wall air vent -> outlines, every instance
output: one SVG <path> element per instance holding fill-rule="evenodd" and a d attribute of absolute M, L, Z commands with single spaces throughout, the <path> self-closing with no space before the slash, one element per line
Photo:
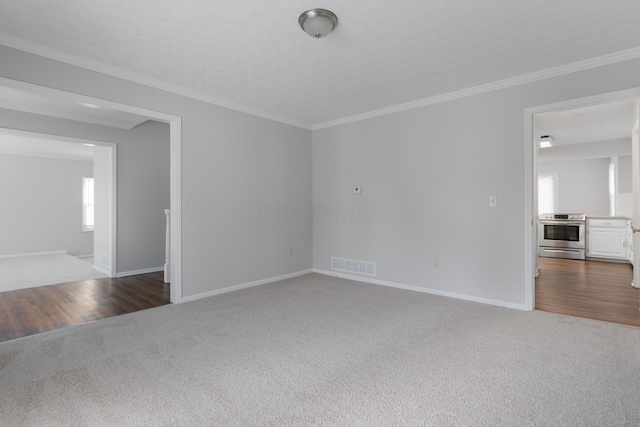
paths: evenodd
<path fill-rule="evenodd" d="M 376 267 L 375 263 L 371 262 L 362 261 L 331 257 L 331 266 L 332 270 L 353 273 L 361 274 L 371 276 L 376 276 Z"/>

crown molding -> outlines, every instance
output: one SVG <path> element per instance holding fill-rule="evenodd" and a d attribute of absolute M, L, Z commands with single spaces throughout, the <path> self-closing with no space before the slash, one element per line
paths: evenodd
<path fill-rule="evenodd" d="M 277 122 L 313 131 L 392 114 L 471 96 L 560 76 L 629 60 L 640 58 L 640 48 L 631 49 L 569 64 L 535 72 L 465 89 L 459 90 L 415 101 L 312 125 L 269 113 L 244 105 L 218 98 L 137 74 L 40 45 L 0 34 L 0 44 L 15 49 L 97 72 L 168 92 L 204 102 Z"/>
<path fill-rule="evenodd" d="M 136 83 L 218 106 L 289 125 L 310 130 L 312 125 L 279 116 L 237 103 L 208 95 L 131 72 L 54 49 L 5 35 L 0 34 L 0 45 L 15 49 L 79 67 Z"/>
<path fill-rule="evenodd" d="M 555 77 L 630 60 L 640 58 L 640 47 L 565 65 L 498 81 L 444 94 L 390 107 L 316 124 L 311 127 L 312 131 L 341 125 L 409 110 L 480 94 Z"/>

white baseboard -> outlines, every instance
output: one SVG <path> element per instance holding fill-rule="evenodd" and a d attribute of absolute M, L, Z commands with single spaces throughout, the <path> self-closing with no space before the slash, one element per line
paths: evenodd
<path fill-rule="evenodd" d="M 94 254 L 84 254 L 82 255 L 77 255 L 74 257 L 81 259 L 86 259 L 94 257 Z"/>
<path fill-rule="evenodd" d="M 313 272 L 329 276 L 337 277 L 366 283 L 390 287 L 407 290 L 442 296 L 464 300 L 492 305 L 525 311 L 529 311 L 524 304 L 515 304 L 502 301 L 489 299 L 454 293 L 433 289 L 402 284 L 348 274 L 339 273 L 334 271 L 330 271 L 319 269 L 313 269 Z"/>
<path fill-rule="evenodd" d="M 135 275 L 142 274 L 157 272 L 163 271 L 165 269 L 162 267 L 155 267 L 157 268 L 153 268 L 138 270 L 133 271 L 121 272 L 117 273 L 116 276 L 118 278 L 131 276 Z"/>
<path fill-rule="evenodd" d="M 190 296 L 184 297 L 182 298 L 182 302 L 187 302 L 209 297 L 221 294 L 258 286 L 283 280 L 308 274 L 314 271 L 310 269 L 270 278 L 260 280 L 242 284 L 224 288 L 211 291 Z"/>
<path fill-rule="evenodd" d="M 93 265 L 94 270 L 95 270 L 110 277 L 110 272 L 107 270 L 95 265 Z"/>
<path fill-rule="evenodd" d="M 15 258 L 33 256 L 47 255 L 58 254 L 67 254 L 67 250 L 61 250 L 57 251 L 42 252 L 32 253 L 20 254 L 6 255 L 0 256 L 0 259 L 4 259 Z"/>

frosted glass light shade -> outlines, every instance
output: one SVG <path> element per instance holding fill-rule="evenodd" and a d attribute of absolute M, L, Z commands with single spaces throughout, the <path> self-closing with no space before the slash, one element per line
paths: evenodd
<path fill-rule="evenodd" d="M 336 26 L 338 22 L 337 16 L 331 12 L 324 9 L 313 9 L 307 11 L 300 15 L 299 19 L 299 23 L 301 27 L 306 33 L 315 38 L 320 38 L 325 36 L 331 32 Z"/>
<path fill-rule="evenodd" d="M 551 136 L 545 135 L 540 137 L 539 146 L 541 148 L 549 148 L 553 146 L 553 140 Z"/>

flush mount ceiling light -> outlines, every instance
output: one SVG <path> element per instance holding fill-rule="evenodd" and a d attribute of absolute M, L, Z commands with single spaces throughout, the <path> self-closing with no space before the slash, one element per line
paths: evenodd
<path fill-rule="evenodd" d="M 539 146 L 541 148 L 549 148 L 553 146 L 553 140 L 550 135 L 545 135 L 540 137 Z"/>
<path fill-rule="evenodd" d="M 311 9 L 301 14 L 298 21 L 301 28 L 308 34 L 313 37 L 318 39 L 327 35 L 337 26 L 338 20 L 337 16 L 333 12 L 323 9 Z"/>

